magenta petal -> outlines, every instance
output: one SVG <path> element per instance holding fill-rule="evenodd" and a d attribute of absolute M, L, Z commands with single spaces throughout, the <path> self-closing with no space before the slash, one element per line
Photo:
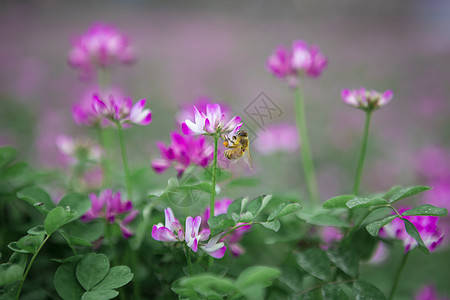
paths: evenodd
<path fill-rule="evenodd" d="M 192 250 L 196 253 L 198 249 L 198 240 L 196 239 L 194 239 L 193 245 L 191 247 Z"/>
<path fill-rule="evenodd" d="M 226 248 L 227 250 L 226 246 L 223 246 L 223 247 L 213 252 L 209 253 L 208 254 L 213 257 L 217 259 L 218 259 L 222 258 L 225 254 L 226 252 Z"/>
<path fill-rule="evenodd" d="M 164 172 L 164 171 L 170 167 L 170 162 L 164 159 L 156 159 L 152 161 L 151 165 L 155 172 L 160 173 Z"/>
<path fill-rule="evenodd" d="M 182 125 L 182 132 L 186 135 L 192 135 L 193 133 L 193 131 L 186 125 L 187 124 L 183 122 Z"/>
<path fill-rule="evenodd" d="M 156 240 L 171 242 L 176 242 L 177 240 L 176 236 L 167 228 L 165 227 L 161 227 L 157 229 L 157 235 L 159 239 Z"/>

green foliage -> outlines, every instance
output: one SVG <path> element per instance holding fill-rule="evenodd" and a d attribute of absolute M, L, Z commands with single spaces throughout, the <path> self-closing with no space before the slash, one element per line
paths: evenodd
<path fill-rule="evenodd" d="M 356 252 L 351 248 L 343 246 L 335 249 L 334 248 L 330 249 L 326 253 L 331 262 L 332 262 L 341 270 L 353 278 L 357 278 L 359 273 L 359 258 Z"/>
<path fill-rule="evenodd" d="M 391 204 L 405 198 L 410 197 L 414 195 L 428 190 L 432 188 L 431 187 L 425 186 L 409 186 L 411 187 L 407 187 L 397 190 L 396 192 L 392 192 L 387 199 Z"/>
<path fill-rule="evenodd" d="M 55 273 L 54 282 L 55 288 L 58 293 L 64 300 L 87 299 L 96 299 L 100 300 L 107 299 L 111 299 L 115 297 L 119 294 L 115 289 L 122 287 L 132 280 L 133 276 L 130 269 L 126 266 L 116 266 L 111 268 L 108 260 L 106 256 L 101 254 L 90 253 L 81 258 L 77 257 L 62 264 Z"/>
<path fill-rule="evenodd" d="M 316 248 L 311 248 L 304 251 L 300 252 L 294 254 L 297 264 L 305 271 L 313 276 L 325 281 L 329 281 L 331 278 L 330 261 L 327 255 L 323 250 Z"/>
<path fill-rule="evenodd" d="M 377 236 L 380 229 L 384 226 L 391 222 L 394 219 L 398 217 L 395 215 L 389 215 L 382 219 L 383 220 L 376 221 L 367 225 L 366 228 L 369 233 L 373 236 Z"/>
<path fill-rule="evenodd" d="M 444 208 L 436 207 L 432 205 L 428 204 L 426 204 L 406 211 L 402 213 L 402 216 L 438 216 L 442 217 L 447 216 L 448 211 Z"/>
<path fill-rule="evenodd" d="M 372 285 L 362 281 L 358 281 L 353 284 L 353 296 L 355 300 L 367 300 L 372 299 L 381 300 L 386 299 L 384 295 L 379 289 Z"/>
<path fill-rule="evenodd" d="M 406 232 L 417 241 L 418 245 L 420 250 L 425 253 L 428 254 L 430 253 L 428 249 L 424 243 L 416 227 L 408 220 L 404 218 L 402 218 L 402 219 L 404 223 Z"/>
<path fill-rule="evenodd" d="M 21 199 L 27 202 L 31 205 L 35 207 L 42 212 L 47 213 L 55 206 L 49 195 L 46 191 L 39 187 L 34 186 L 32 187 L 28 187 L 22 190 L 17 193 L 17 198 Z"/>
<path fill-rule="evenodd" d="M 64 208 L 59 206 L 50 211 L 44 221 L 44 226 L 47 234 L 50 235 L 64 225 L 70 222 L 75 218 L 76 218 L 77 212 L 73 211 L 71 211 L 69 207 Z"/>
<path fill-rule="evenodd" d="M 345 300 L 349 299 L 349 298 L 344 291 L 339 285 L 335 284 L 327 284 L 322 286 L 321 290 L 324 300 Z"/>

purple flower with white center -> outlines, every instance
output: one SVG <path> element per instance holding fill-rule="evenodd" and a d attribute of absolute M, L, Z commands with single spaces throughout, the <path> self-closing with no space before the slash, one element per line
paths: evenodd
<path fill-rule="evenodd" d="M 125 226 L 129 223 L 137 216 L 138 210 L 133 209 L 133 204 L 129 201 L 122 201 L 120 192 L 119 191 L 114 194 L 111 190 L 103 190 L 97 197 L 94 193 L 89 195 L 92 205 L 90 209 L 81 217 L 81 220 L 86 222 L 100 218 L 106 219 L 110 224 L 117 223 L 120 227 L 124 238 L 129 238 L 133 233 Z"/>
<path fill-rule="evenodd" d="M 223 242 L 218 242 L 221 236 L 221 235 L 214 236 L 205 244 L 199 244 L 205 241 L 210 237 L 211 230 L 206 227 L 199 232 L 202 219 L 200 216 L 194 218 L 190 216 L 186 218 L 185 231 L 178 220 L 174 215 L 172 209 L 168 208 L 164 210 L 165 214 L 165 225 L 160 223 L 152 227 L 152 238 L 158 241 L 169 242 L 179 242 L 184 243 L 196 253 L 198 250 L 198 246 L 211 256 L 219 259 L 223 257 L 226 251 L 226 247 Z"/>
<path fill-rule="evenodd" d="M 166 146 L 161 142 L 156 142 L 162 157 L 152 160 L 152 168 L 158 173 L 164 172 L 166 170 L 173 164 L 178 173 L 178 176 L 181 176 L 187 167 L 192 164 L 205 168 L 213 161 L 214 150 L 212 145 L 206 143 L 204 136 L 199 137 L 195 136 L 184 136 L 175 131 L 171 133 L 171 145 Z"/>
<path fill-rule="evenodd" d="M 434 285 L 426 285 L 417 293 L 414 299 L 417 300 L 450 300 L 450 298 L 444 297 L 446 298 L 439 297 L 436 290 Z"/>
<path fill-rule="evenodd" d="M 194 122 L 187 119 L 182 125 L 182 132 L 187 135 L 203 135 L 226 134 L 236 130 L 242 126 L 241 119 L 238 115 L 229 120 L 226 115 L 222 111 L 222 107 L 218 104 L 206 104 L 206 113 L 199 111 L 194 105 Z"/>
<path fill-rule="evenodd" d="M 282 123 L 274 125 L 268 126 L 263 130 L 259 131 L 257 135 L 258 137 L 255 141 L 254 145 L 254 149 L 262 153 L 267 155 L 279 152 L 295 153 L 300 147 L 298 129 L 294 124 L 286 123 Z"/>
<path fill-rule="evenodd" d="M 390 102 L 393 96 L 393 93 L 390 89 L 382 93 L 372 90 L 367 90 L 362 87 L 354 90 L 345 89 L 341 91 L 341 96 L 344 102 L 349 105 L 363 110 L 369 111 L 374 110 L 380 108 L 384 106 Z"/>
<path fill-rule="evenodd" d="M 231 253 L 235 256 L 239 256 L 244 253 L 245 253 L 245 249 L 239 244 L 244 234 L 251 229 L 251 225 L 247 225 L 238 228 L 221 240 L 222 242 L 226 242 L 229 246 Z M 214 215 L 217 216 L 222 214 L 226 214 L 229 206 L 234 200 L 227 198 L 225 198 L 215 202 Z M 204 226 L 208 226 L 207 222 L 210 217 L 210 210 L 208 207 L 203 214 Z M 238 223 L 237 226 L 242 225 L 247 223 Z"/>
<path fill-rule="evenodd" d="M 150 124 L 152 116 L 150 109 L 144 109 L 146 101 L 145 99 L 141 99 L 133 105 L 131 98 L 115 98 L 110 94 L 107 100 L 102 99 L 98 94 L 93 95 L 92 110 L 97 116 L 102 117 L 112 122 L 126 125 L 130 124 L 146 125 Z"/>
<path fill-rule="evenodd" d="M 193 103 L 183 103 L 178 114 L 177 113 L 176 120 L 177 124 L 180 125 L 187 120 L 191 120 L 195 118 L 193 107 L 194 106 L 201 112 L 206 113 L 206 107 L 213 102 L 211 98 L 203 96 L 201 96 Z M 231 110 L 226 103 L 218 103 L 220 106 L 223 114 L 224 114 L 227 120 L 230 116 Z"/>
<path fill-rule="evenodd" d="M 83 75 L 88 75 L 97 68 L 102 68 L 111 67 L 120 63 L 126 64 L 135 61 L 135 52 L 127 37 L 119 31 L 114 26 L 98 22 L 92 25 L 86 32 L 73 41 L 73 47 L 69 54 L 68 59 L 69 63 L 72 67 L 81 71 Z"/>
<path fill-rule="evenodd" d="M 403 217 L 415 225 L 423 241 L 431 253 L 442 243 L 444 235 L 437 226 L 439 218 L 435 216 L 405 216 Z M 403 220 L 396 218 L 388 224 L 380 229 L 380 236 L 387 238 L 393 238 L 402 240 L 405 248 L 405 253 L 417 246 L 417 242 L 406 232 Z M 404 207 L 398 210 L 400 214 L 410 209 L 409 207 Z"/>
<path fill-rule="evenodd" d="M 273 54 L 268 57 L 267 64 L 268 70 L 276 77 L 287 81 L 290 87 L 295 88 L 298 86 L 298 78 L 304 75 L 313 78 L 319 77 L 326 68 L 328 62 L 326 57 L 321 52 L 318 46 L 314 45 L 310 46 L 304 41 L 294 41 L 290 50 L 283 45 L 278 46 Z"/>
<path fill-rule="evenodd" d="M 79 138 L 73 138 L 69 136 L 61 134 L 55 138 L 55 142 L 58 149 L 64 157 L 65 160 L 70 164 L 75 164 L 79 162 L 92 162 L 94 163 L 99 162 L 102 154 L 102 150 L 99 146 L 94 144 L 91 140 L 87 139 Z"/>

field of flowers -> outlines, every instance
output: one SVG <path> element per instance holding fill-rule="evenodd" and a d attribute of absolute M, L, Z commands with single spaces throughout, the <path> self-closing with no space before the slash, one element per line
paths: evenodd
<path fill-rule="evenodd" d="M 255 2 L 148 2 L 136 0 L 107 2 L 7 1 L 0 4 L 0 212 L 0 299 L 86 299 L 406 299 L 427 300 L 450 299 L 450 248 L 448 244 L 450 195 L 449 88 L 450 68 L 450 6 L 444 1 L 390 1 L 385 3 L 345 0 L 340 3 L 307 1 Z"/>

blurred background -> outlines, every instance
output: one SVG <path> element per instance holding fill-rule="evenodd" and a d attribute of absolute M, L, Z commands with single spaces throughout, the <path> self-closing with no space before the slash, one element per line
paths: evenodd
<path fill-rule="evenodd" d="M 2 1 L 0 7 L 0 145 L 10 144 L 18 148 L 22 157 L 37 167 L 48 169 L 59 168 L 58 151 L 53 139 L 59 134 L 96 136 L 94 132 L 74 125 L 70 110 L 95 84 L 95 79 L 80 81 L 77 73 L 67 65 L 67 56 L 74 38 L 87 30 L 94 21 L 102 21 L 113 24 L 130 37 L 139 58 L 131 67 L 119 67 L 113 70 L 111 82 L 136 100 L 146 98 L 153 113 L 153 121 L 150 126 L 129 128 L 127 140 L 131 165 L 150 165 L 150 160 L 159 156 L 155 141 L 169 142 L 169 132 L 178 128 L 175 117 L 181 106 L 195 101 L 202 96 L 228 104 L 235 114 L 240 115 L 254 136 L 252 148 L 255 169 L 252 175 L 261 178 L 267 193 L 290 191 L 305 193 L 299 164 L 299 155 L 281 150 L 268 154 L 264 150 L 263 131 L 280 123 L 294 123 L 293 94 L 286 84 L 274 78 L 266 69 L 266 60 L 278 44 L 290 45 L 293 40 L 302 39 L 319 46 L 330 62 L 321 79 L 303 81 L 310 137 L 323 201 L 334 195 L 348 193 L 351 187 L 365 114 L 342 103 L 340 93 L 342 89 L 364 87 L 381 91 L 392 89 L 395 97 L 390 104 L 374 114 L 362 188 L 367 193 L 387 190 L 394 185 L 428 184 L 434 187 L 424 201 L 441 206 L 450 207 L 449 99 L 450 85 L 450 2 L 442 0 L 379 1 L 359 0 L 331 1 L 192 1 Z M 430 280 L 436 284 L 440 293 L 450 293 L 450 287 L 445 284 L 450 275 L 442 266 L 450 262 L 448 249 L 429 258 L 415 252 L 415 263 L 410 263 L 410 272 L 420 263 L 422 271 L 410 280 L 410 288 L 434 274 Z M 281 109 L 281 116 L 275 116 L 261 128 L 245 114 L 245 110 L 262 92 Z M 367 276 L 376 276 L 381 285 L 389 286 L 381 269 L 368 267 Z M 398 294 L 412 295 L 407 286 L 401 286 Z M 154 176 L 156 181 L 165 182 L 170 175 Z M 237 172 L 248 173 L 242 165 Z"/>

